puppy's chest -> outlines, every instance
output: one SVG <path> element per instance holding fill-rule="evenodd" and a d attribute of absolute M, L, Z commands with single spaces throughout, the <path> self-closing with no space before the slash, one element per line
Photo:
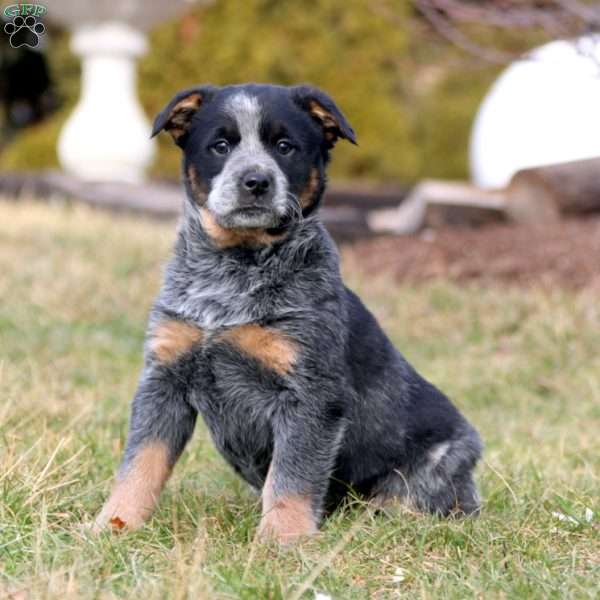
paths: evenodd
<path fill-rule="evenodd" d="M 201 278 L 191 282 L 170 304 L 173 310 L 184 317 L 191 319 L 204 329 L 212 331 L 224 327 L 234 327 L 249 323 L 278 318 L 294 307 L 290 286 L 272 276 L 249 274 L 244 278 L 239 275 L 231 276 L 223 272 L 219 277 Z"/>
<path fill-rule="evenodd" d="M 273 267 L 269 269 L 247 269 L 243 278 L 239 272 L 231 273 L 225 269 L 208 273 L 195 273 L 194 277 L 168 281 L 158 302 L 162 314 L 173 315 L 172 323 L 159 316 L 151 334 L 150 350 L 159 350 L 166 360 L 182 360 L 186 379 L 190 386 L 190 398 L 204 418 L 218 447 L 223 454 L 236 456 L 242 447 L 255 455 L 261 455 L 270 441 L 272 415 L 284 404 L 288 389 L 292 385 L 305 351 L 305 341 L 299 336 L 308 317 L 306 306 L 293 274 Z"/>
<path fill-rule="evenodd" d="M 228 418 L 238 413 L 244 413 L 245 422 L 255 421 L 260 417 L 267 417 L 278 404 L 281 394 L 286 392 L 293 383 L 302 354 L 299 340 L 288 333 L 285 327 L 252 322 L 241 325 L 211 329 L 203 328 L 189 320 L 175 319 L 164 319 L 154 324 L 149 341 L 149 349 L 157 361 L 173 364 L 180 377 L 187 381 L 191 397 L 203 413 L 211 412 Z"/>
<path fill-rule="evenodd" d="M 197 349 L 196 366 L 192 374 L 190 399 L 202 416 L 217 448 L 232 466 L 252 485 L 260 487 L 268 466 L 272 448 L 272 423 L 276 412 L 285 409 L 289 394 L 288 388 L 298 360 L 298 350 L 295 341 L 278 330 L 252 323 L 219 331 L 210 332 L 203 346 Z"/>

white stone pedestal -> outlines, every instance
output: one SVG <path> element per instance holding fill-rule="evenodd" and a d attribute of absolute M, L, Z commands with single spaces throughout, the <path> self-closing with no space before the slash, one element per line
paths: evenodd
<path fill-rule="evenodd" d="M 151 127 L 137 99 L 136 86 L 136 60 L 148 49 L 145 34 L 123 22 L 103 22 L 76 27 L 73 32 L 72 49 L 82 60 L 82 83 L 80 100 L 62 130 L 58 144 L 59 159 L 65 171 L 86 180 L 103 181 L 120 181 L 136 183 L 142 181 L 155 153 L 155 143 L 150 138 Z"/>

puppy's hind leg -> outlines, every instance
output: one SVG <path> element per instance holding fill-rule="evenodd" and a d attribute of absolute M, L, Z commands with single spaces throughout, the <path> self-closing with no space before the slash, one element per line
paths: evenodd
<path fill-rule="evenodd" d="M 475 465 L 481 454 L 482 445 L 478 435 L 470 426 L 462 435 L 435 445 L 429 449 L 421 460 L 403 470 L 396 470 L 381 481 L 377 487 L 374 497 L 376 504 L 384 506 L 394 500 L 399 500 L 411 507 L 421 511 L 446 516 L 452 513 L 456 513 L 468 515 L 478 512 L 480 508 L 480 499 L 472 474 Z"/>

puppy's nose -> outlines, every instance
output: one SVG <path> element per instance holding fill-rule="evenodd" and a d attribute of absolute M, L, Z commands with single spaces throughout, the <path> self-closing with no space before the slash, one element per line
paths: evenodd
<path fill-rule="evenodd" d="M 261 196 L 267 193 L 271 185 L 271 181 L 269 176 L 263 173 L 257 171 L 253 171 L 246 174 L 243 178 L 242 182 L 244 189 L 256 197 Z"/>

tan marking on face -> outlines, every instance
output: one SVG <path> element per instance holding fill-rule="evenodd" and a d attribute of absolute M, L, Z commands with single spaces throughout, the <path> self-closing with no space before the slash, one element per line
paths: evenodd
<path fill-rule="evenodd" d="M 195 165 L 189 165 L 187 169 L 187 174 L 190 184 L 190 188 L 194 199 L 199 206 L 203 206 L 206 202 L 208 197 L 206 187 L 201 180 Z"/>
<path fill-rule="evenodd" d="M 319 172 L 317 168 L 313 167 L 311 170 L 309 180 L 306 186 L 303 190 L 300 195 L 300 204 L 301 208 L 305 209 L 311 206 L 314 201 L 314 197 L 318 189 L 320 181 L 319 176 Z"/>
<path fill-rule="evenodd" d="M 313 100 L 309 104 L 309 110 L 310 114 L 320 120 L 324 128 L 340 127 L 338 123 L 331 113 L 324 108 L 317 102 Z"/>
<path fill-rule="evenodd" d="M 184 109 L 188 108 L 197 109 L 200 105 L 202 101 L 202 96 L 198 93 L 192 93 L 184 98 L 178 103 L 173 107 L 172 113 Z"/>
<path fill-rule="evenodd" d="M 242 228 L 225 228 L 218 224 L 213 214 L 207 208 L 203 207 L 200 210 L 200 221 L 204 230 L 218 248 L 225 248 L 245 245 L 250 246 L 255 246 L 268 245 L 283 238 L 287 235 L 286 231 L 280 234 L 274 235 L 269 234 L 265 229 L 253 228 L 244 229 Z"/>
<path fill-rule="evenodd" d="M 166 320 L 157 324 L 151 335 L 149 343 L 149 349 L 161 363 L 171 363 L 179 357 L 189 351 L 193 346 L 201 341 L 203 337 L 203 331 L 199 327 L 183 321 L 175 320 Z"/>
<path fill-rule="evenodd" d="M 187 130 L 192 115 L 200 106 L 202 102 L 202 96 L 198 93 L 193 93 L 184 98 L 173 107 L 170 113 L 166 128 L 175 140 L 178 140 Z"/>
<path fill-rule="evenodd" d="M 95 521 L 94 529 L 99 530 L 109 526 L 116 531 L 125 529 L 130 530 L 138 528 L 152 515 L 163 487 L 171 472 L 171 468 L 168 458 L 169 454 L 168 449 L 164 443 L 155 441 L 140 449 L 126 473 L 117 479 L 110 496 Z"/>
<path fill-rule="evenodd" d="M 336 118 L 316 101 L 312 100 L 309 104 L 309 113 L 319 121 L 324 131 L 325 139 L 333 145 L 338 138 L 339 128 L 339 123 Z"/>
<path fill-rule="evenodd" d="M 256 324 L 247 324 L 230 329 L 221 335 L 219 339 L 233 345 L 246 354 L 256 359 L 266 367 L 281 375 L 289 373 L 296 361 L 297 355 L 297 348 L 293 341 L 280 332 L 262 327 Z"/>
<path fill-rule="evenodd" d="M 283 544 L 294 542 L 299 538 L 316 533 L 317 528 L 309 497 L 301 495 L 292 495 L 276 497 L 273 490 L 273 477 L 271 464 L 262 492 L 262 516 L 259 528 L 259 536 L 266 538 L 272 538 Z"/>

